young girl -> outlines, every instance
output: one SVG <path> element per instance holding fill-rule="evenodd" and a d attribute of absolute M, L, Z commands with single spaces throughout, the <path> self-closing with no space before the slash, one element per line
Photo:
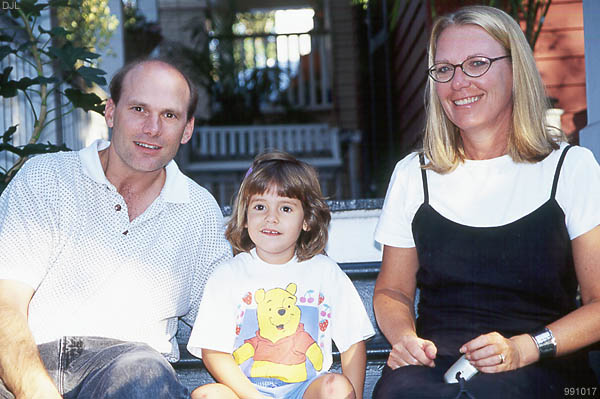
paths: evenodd
<path fill-rule="evenodd" d="M 323 254 L 326 243 L 330 212 L 322 197 L 316 171 L 310 166 L 283 152 L 270 152 L 257 157 L 241 185 L 225 234 L 237 255 L 230 261 L 217 269 L 207 284 L 188 346 L 190 353 L 203 358 L 204 363 L 218 383 L 201 386 L 192 393 L 192 398 L 283 398 L 287 399 L 314 398 L 362 398 L 365 372 L 366 354 L 364 340 L 375 334 L 362 302 L 351 281 L 333 260 Z M 332 363 L 332 339 L 341 353 L 342 374 L 326 373 Z"/>

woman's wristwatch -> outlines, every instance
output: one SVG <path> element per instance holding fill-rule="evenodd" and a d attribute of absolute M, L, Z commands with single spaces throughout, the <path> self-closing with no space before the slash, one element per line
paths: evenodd
<path fill-rule="evenodd" d="M 549 328 L 545 327 L 541 329 L 530 334 L 537 347 L 539 352 L 539 356 L 540 360 L 542 359 L 554 357 L 556 354 L 557 347 L 556 340 Z"/>

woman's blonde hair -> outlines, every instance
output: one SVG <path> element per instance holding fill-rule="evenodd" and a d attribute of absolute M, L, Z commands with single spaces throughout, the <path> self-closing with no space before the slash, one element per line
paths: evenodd
<path fill-rule="evenodd" d="M 331 217 L 329 208 L 323 198 L 316 170 L 311 166 L 284 152 L 272 151 L 257 156 L 241 185 L 234 204 L 231 218 L 227 224 L 225 234 L 232 246 L 234 254 L 250 250 L 256 246 L 251 240 L 246 227 L 248 206 L 252 195 L 264 193 L 274 189 L 279 196 L 298 199 L 302 203 L 304 214 L 304 221 L 309 228 L 302 230 L 296 244 L 296 255 L 299 261 L 307 260 L 320 253 L 324 253 L 328 237 L 328 227 Z"/>
<path fill-rule="evenodd" d="M 434 64 L 437 42 L 443 31 L 450 26 L 474 25 L 483 29 L 504 48 L 511 57 L 513 80 L 512 93 L 513 97 L 512 124 L 508 142 L 508 153 L 515 162 L 537 162 L 545 158 L 553 149 L 557 149 L 560 141 L 567 141 L 564 133 L 559 129 L 545 125 L 545 113 L 549 106 L 543 83 L 535 63 L 532 52 L 520 27 L 515 20 L 502 10 L 486 6 L 468 6 L 448 15 L 441 17 L 434 23 L 429 43 L 428 62 L 429 68 Z M 435 83 L 429 78 L 426 91 L 426 123 L 423 142 L 423 150 L 430 162 L 426 167 L 441 173 L 451 172 L 466 158 L 459 130 L 446 116 L 435 88 Z"/>

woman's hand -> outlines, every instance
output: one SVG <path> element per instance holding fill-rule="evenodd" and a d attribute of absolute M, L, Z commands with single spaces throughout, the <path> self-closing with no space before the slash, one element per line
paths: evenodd
<path fill-rule="evenodd" d="M 437 348 L 433 342 L 428 340 L 425 340 L 413 335 L 408 335 L 406 336 L 402 336 L 398 342 L 394 344 L 388 358 L 387 364 L 390 368 L 395 369 L 409 365 L 415 365 L 432 367 L 436 366 L 434 360 L 436 358 Z"/>
<path fill-rule="evenodd" d="M 528 339 L 534 345 L 530 337 L 523 335 L 514 337 L 509 339 L 496 332 L 486 334 L 482 335 L 466 343 L 460 348 L 460 352 L 465 354 L 467 359 L 481 372 L 486 373 L 497 373 L 516 369 L 523 366 L 522 361 L 522 353 L 519 345 Z"/>

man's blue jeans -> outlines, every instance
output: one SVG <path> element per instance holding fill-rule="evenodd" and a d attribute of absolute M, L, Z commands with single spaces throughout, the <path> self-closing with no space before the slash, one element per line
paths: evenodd
<path fill-rule="evenodd" d="M 179 381 L 174 369 L 160 353 L 143 343 L 125 342 L 113 339 L 94 337 L 64 337 L 60 340 L 38 345 L 39 352 L 48 372 L 65 399 L 180 399 L 189 398 L 189 392 Z M 14 398 L 0 382 L 0 398 L 12 399 Z"/>

